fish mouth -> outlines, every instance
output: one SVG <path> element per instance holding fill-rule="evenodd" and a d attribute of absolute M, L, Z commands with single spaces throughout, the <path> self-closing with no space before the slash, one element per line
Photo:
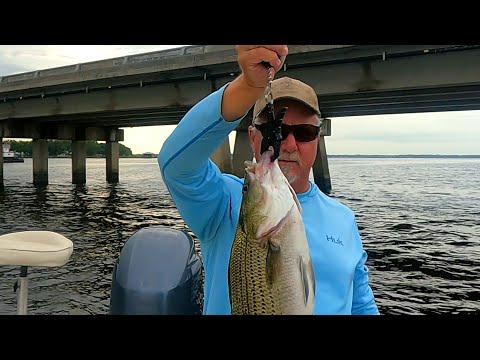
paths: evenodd
<path fill-rule="evenodd" d="M 254 163 L 253 161 L 248 160 L 244 162 L 245 171 L 252 181 L 255 178 L 260 178 L 266 175 L 272 169 L 274 162 L 278 163 L 278 159 L 275 159 L 272 163 L 271 158 L 274 152 L 271 147 L 262 154 L 258 162 Z"/>

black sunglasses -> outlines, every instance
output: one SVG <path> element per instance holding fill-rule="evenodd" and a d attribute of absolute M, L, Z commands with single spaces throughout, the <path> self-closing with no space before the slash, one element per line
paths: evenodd
<path fill-rule="evenodd" d="M 300 142 L 309 142 L 314 140 L 317 136 L 320 130 L 320 126 L 310 125 L 312 124 L 306 124 L 290 125 L 281 123 L 281 131 L 282 139 L 286 139 L 291 131 L 292 132 L 296 140 Z M 266 127 L 266 123 L 260 124 L 254 123 L 253 126 L 261 131 Z"/>

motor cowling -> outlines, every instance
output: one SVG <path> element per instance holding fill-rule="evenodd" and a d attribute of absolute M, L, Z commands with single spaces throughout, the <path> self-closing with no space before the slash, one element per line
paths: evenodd
<path fill-rule="evenodd" d="M 110 305 L 110 314 L 128 315 L 201 315 L 203 306 L 203 266 L 195 248 L 194 240 L 187 232 L 164 226 L 152 226 L 138 231 L 127 240 L 113 269 Z"/>

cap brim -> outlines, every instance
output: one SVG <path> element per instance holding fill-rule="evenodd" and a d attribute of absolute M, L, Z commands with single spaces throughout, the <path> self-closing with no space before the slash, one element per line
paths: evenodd
<path fill-rule="evenodd" d="M 321 112 L 316 109 L 311 105 L 301 99 L 295 97 L 287 96 L 284 96 L 276 98 L 272 101 L 275 101 L 273 102 L 284 99 L 288 99 L 297 101 L 303 104 L 314 112 L 317 116 L 321 117 Z M 257 111 L 256 115 L 254 112 L 253 116 L 253 120 L 254 119 L 260 115 L 265 109 L 267 105 L 266 102 L 261 109 L 262 110 L 257 110 Z"/>

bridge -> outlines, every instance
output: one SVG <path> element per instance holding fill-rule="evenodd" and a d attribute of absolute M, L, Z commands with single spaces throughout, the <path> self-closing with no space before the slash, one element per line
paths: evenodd
<path fill-rule="evenodd" d="M 85 140 L 106 141 L 107 181 L 118 182 L 118 142 L 124 140 L 123 127 L 162 125 L 175 125 L 194 104 L 236 77 L 239 73 L 234 46 L 195 45 L 42 70 L 0 77 L 0 138 L 33 138 L 33 183 L 48 183 L 48 139 L 72 140 L 72 183 L 85 183 Z M 480 45 L 291 45 L 284 68 L 277 76 L 291 76 L 311 84 L 317 93 L 323 116 L 326 120 L 322 129 L 317 159 L 314 169 L 315 181 L 325 193 L 331 190 L 324 136 L 331 136 L 329 118 L 343 116 L 469 110 L 480 110 Z M 246 130 L 251 119 L 251 113 L 237 129 L 233 160 L 227 140 L 212 157 L 222 170 L 242 175 L 242 162 L 251 157 Z M 0 185 L 3 185 L 3 162 L 0 166 Z"/>

